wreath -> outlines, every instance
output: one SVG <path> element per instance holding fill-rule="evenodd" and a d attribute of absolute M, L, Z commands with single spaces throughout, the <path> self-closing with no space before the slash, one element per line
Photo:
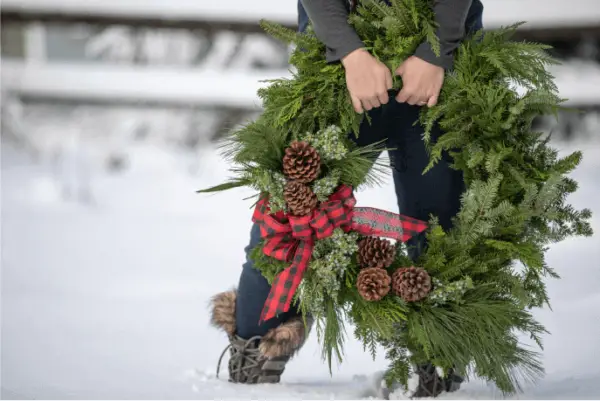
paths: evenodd
<path fill-rule="evenodd" d="M 572 236 L 592 236 L 589 209 L 577 210 L 565 200 L 578 186 L 568 175 L 582 161 L 580 151 L 560 158 L 545 134 L 532 129 L 532 121 L 540 115 L 556 113 L 563 103 L 547 67 L 555 62 L 546 52 L 548 46 L 512 40 L 518 24 L 493 31 L 480 32 L 465 40 L 455 54 L 454 70 L 446 74 L 438 105 L 421 110 L 419 122 L 426 128 L 423 139 L 429 150 L 430 162 L 424 173 L 440 161 L 445 151 L 452 156 L 452 167 L 463 172 L 466 187 L 452 229 L 444 230 L 433 215 L 428 223 L 377 209 L 355 207 L 354 190 L 379 183 L 387 167 L 379 161 L 382 143 L 359 148 L 347 133 L 357 135 L 363 117 L 354 112 L 346 87 L 343 66 L 326 62 L 324 46 L 311 31 L 302 34 L 263 20 L 262 27 L 273 37 L 295 46 L 289 61 L 294 68 L 292 77 L 273 80 L 258 93 L 265 107 L 260 117 L 236 130 L 224 142 L 223 155 L 231 161 L 235 176 L 223 184 L 198 192 L 214 192 L 247 185 L 258 191 L 253 219 L 261 228 L 263 242 L 250 253 L 256 265 L 273 286 L 263 312 L 263 321 L 281 312 L 296 302 L 303 314 L 314 317 L 318 335 L 330 367 L 334 356 L 342 361 L 345 323 L 353 324 L 355 336 L 373 353 L 382 345 L 390 364 L 386 378 L 406 385 L 411 365 L 430 361 L 443 370 L 455 369 L 491 381 L 506 394 L 518 391 L 523 379 L 534 379 L 543 374 L 539 351 L 519 342 L 519 333 L 526 333 L 541 347 L 545 328 L 532 317 L 531 309 L 549 304 L 544 279 L 559 277 L 544 260 L 547 245 Z M 377 0 L 364 1 L 348 19 L 371 53 L 393 71 L 425 40 L 439 53 L 434 16 L 428 0 L 395 0 L 390 7 Z M 409 260 L 404 241 L 423 230 L 428 243 L 418 260 Z M 445 133 L 433 141 L 430 131 L 437 123 Z M 400 79 L 395 76 L 394 89 L 401 88 Z"/>

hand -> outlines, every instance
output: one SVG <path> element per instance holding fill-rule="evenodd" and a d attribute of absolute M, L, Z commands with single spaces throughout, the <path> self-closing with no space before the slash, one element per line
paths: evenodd
<path fill-rule="evenodd" d="M 387 90 L 392 88 L 392 78 L 390 70 L 364 49 L 359 49 L 352 52 L 342 59 L 342 63 L 346 71 L 346 79 L 347 87 L 351 97 L 354 109 L 357 113 L 361 113 L 365 110 L 370 110 L 388 102 L 389 98 Z"/>
<path fill-rule="evenodd" d="M 403 85 L 402 89 L 397 95 L 396 100 L 401 103 L 405 102 L 411 105 L 415 105 L 432 107 L 437 104 L 439 96 L 444 80 L 444 68 L 429 63 L 415 56 L 411 56 L 400 65 L 396 71 L 396 75 L 399 75 L 402 79 Z"/>

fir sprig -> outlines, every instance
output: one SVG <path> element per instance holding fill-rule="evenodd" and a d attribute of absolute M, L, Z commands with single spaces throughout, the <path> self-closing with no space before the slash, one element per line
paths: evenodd
<path fill-rule="evenodd" d="M 539 360 L 539 355 L 520 344 L 513 330 L 528 332 L 541 344 L 540 336 L 547 332 L 536 322 L 531 315 L 518 304 L 499 295 L 492 285 L 479 287 L 466 293 L 463 304 L 441 308 L 422 306 L 418 313 L 410 314 L 407 326 L 407 333 L 422 352 L 415 353 L 412 358 L 416 362 L 434 361 L 438 366 L 451 369 L 452 365 L 466 367 L 473 363 L 475 372 L 478 376 L 494 382 L 503 392 L 510 393 L 519 388 L 521 379 L 534 380 L 544 373 Z"/>

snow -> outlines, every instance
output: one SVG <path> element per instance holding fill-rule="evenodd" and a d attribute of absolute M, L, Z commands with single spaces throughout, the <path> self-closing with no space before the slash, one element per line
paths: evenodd
<path fill-rule="evenodd" d="M 166 104 L 216 106 L 224 106 L 258 110 L 262 105 L 256 93 L 258 89 L 267 85 L 265 81 L 290 76 L 290 72 L 283 70 L 251 70 L 242 68 L 220 69 L 216 68 L 150 67 L 95 64 L 58 63 L 40 64 L 3 60 L 2 71 L 2 82 L 6 90 L 22 95 L 87 101 L 92 100 L 136 102 L 140 101 Z M 579 106 L 596 106 L 600 100 L 600 67 L 593 63 L 572 61 L 550 69 L 555 76 L 561 97 L 569 99 L 565 104 Z"/>
<path fill-rule="evenodd" d="M 319 355 L 319 349 L 314 334 L 300 355 L 290 363 L 280 385 L 241 386 L 228 383 L 224 372 L 220 380 L 215 378 L 216 363 L 227 339 L 208 324 L 208 300 L 214 293 L 236 286 L 250 225 L 250 201 L 241 200 L 250 193 L 244 189 L 213 195 L 197 195 L 194 190 L 221 182 L 227 175 L 226 166 L 211 147 L 205 147 L 196 155 L 200 168 L 191 174 L 185 161 L 191 156 L 156 142 L 128 143 L 129 168 L 118 174 L 107 174 L 93 158 L 86 159 L 89 176 L 77 178 L 89 189 L 90 199 L 86 202 L 64 195 L 66 172 L 78 169 L 82 162 L 77 157 L 84 141 L 67 156 L 64 169 L 55 170 L 44 157 L 36 161 L 3 139 L 2 155 L 2 398 L 81 399 L 354 399 L 373 396 L 369 389 L 386 362 L 380 356 L 374 362 L 351 337 L 347 342 L 345 363 L 335 368 L 331 378 Z M 550 282 L 549 288 L 554 310 L 535 313 L 553 334 L 546 337 L 544 359 L 548 375 L 539 385 L 528 388 L 522 397 L 544 399 L 600 398 L 600 369 L 594 355 L 600 351 L 600 270 L 596 267 L 600 256 L 597 234 L 594 238 L 570 240 L 552 247 L 548 255 L 550 263 L 564 278 Z M 582 188 L 571 200 L 576 207 L 594 207 L 599 201 L 600 144 L 597 140 L 574 144 L 558 143 L 565 152 L 576 147 L 585 151 L 583 166 L 573 174 Z M 395 210 L 395 202 L 390 181 L 384 187 L 358 193 L 359 204 Z M 478 381 L 472 381 L 459 392 L 442 397 L 451 399 L 502 398 L 500 393 Z M 599 233 L 600 220 L 596 214 L 592 224 Z"/>
<path fill-rule="evenodd" d="M 284 1 L 272 0 L 263 0 L 251 3 L 243 0 L 233 0 L 217 2 L 192 0 L 146 0 L 142 2 L 135 0 L 45 0 L 3 0 L 2 8 L 8 11 L 17 11 L 23 13 L 41 14 L 45 13 L 73 15 L 125 16 L 135 18 L 157 18 L 170 20 L 183 19 L 188 20 L 193 19 L 205 21 L 224 21 L 229 22 L 233 19 L 242 22 L 258 22 L 261 18 L 294 25 L 297 19 L 297 2 L 293 0 Z M 489 28 L 513 24 L 516 20 L 527 21 L 529 28 L 541 28 L 551 26 L 561 26 L 576 27 L 590 25 L 595 26 L 600 18 L 600 9 L 597 5 L 597 0 L 485 0 L 485 25 Z"/>
<path fill-rule="evenodd" d="M 194 190 L 223 182 L 227 167 L 207 141 L 219 116 L 217 110 L 172 110 L 121 108 L 101 111 L 83 105 L 65 113 L 59 106 L 35 109 L 3 96 L 8 115 L 3 114 L 1 189 L 1 266 L 2 321 L 0 398 L 57 399 L 351 399 L 373 397 L 372 387 L 386 363 L 380 355 L 374 362 L 351 337 L 347 340 L 345 364 L 335 367 L 332 378 L 321 359 L 314 334 L 302 352 L 289 366 L 280 385 L 240 386 L 227 383 L 226 373 L 215 379 L 216 363 L 227 339 L 208 324 L 208 299 L 215 293 L 236 286 L 250 226 L 251 202 L 241 200 L 251 193 L 242 189 L 214 195 L 197 195 Z M 249 59 L 275 57 L 273 49 L 255 41 L 228 71 L 222 66 L 224 43 L 236 41 L 223 35 L 207 68 L 145 67 L 83 64 L 21 65 L 2 59 L 2 90 L 26 95 L 91 100 L 151 101 L 181 105 L 216 104 L 259 110 L 256 94 L 262 79 L 288 75 L 283 70 L 249 71 Z M 600 258 L 599 233 L 594 238 L 570 240 L 552 247 L 547 258 L 564 279 L 548 284 L 554 309 L 535 312 L 553 334 L 547 337 L 544 359 L 548 375 L 538 386 L 528 388 L 522 398 L 600 398 L 600 371 L 594 355 L 600 351 L 600 271 L 596 266 Z M 258 2 L 190 0 L 2 0 L 2 9 L 42 13 L 121 15 L 143 18 L 230 20 L 233 14 L 240 21 L 250 22 L 265 18 L 295 24 L 296 1 L 263 0 Z M 514 15 L 533 24 L 586 24 L 600 20 L 597 0 L 485 0 L 487 26 L 513 23 Z M 595 207 L 600 199 L 600 142 L 590 134 L 587 142 L 558 144 L 565 152 L 578 147 L 586 152 L 583 166 L 573 174 L 582 186 L 572 200 L 576 207 Z M 599 67 L 568 64 L 555 71 L 561 95 L 582 104 L 597 104 L 600 91 Z M 396 210 L 390 181 L 383 187 L 358 194 L 359 204 Z M 500 393 L 478 381 L 472 381 L 459 392 L 442 397 L 454 399 L 502 398 Z M 96 42 L 100 53 L 123 37 L 109 35 Z M 200 137 L 199 150 L 184 150 L 183 142 L 192 135 Z M 598 117 L 590 113 L 586 121 L 588 133 L 597 134 Z M 123 159 L 124 167 L 107 171 L 108 162 Z M 151 59 L 173 59 L 154 48 Z M 22 141 L 21 148 L 9 142 L 7 132 Z M 600 219 L 596 213 L 592 224 L 600 233 Z"/>

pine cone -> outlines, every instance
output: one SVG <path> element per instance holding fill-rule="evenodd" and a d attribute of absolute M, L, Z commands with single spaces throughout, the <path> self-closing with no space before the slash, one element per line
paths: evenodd
<path fill-rule="evenodd" d="M 391 279 L 386 270 L 381 268 L 372 267 L 370 268 L 363 269 L 358 273 L 357 284 L 357 288 L 360 295 L 367 301 L 377 301 L 382 299 L 390 290 Z"/>
<path fill-rule="evenodd" d="M 386 268 L 390 266 L 394 259 L 396 250 L 393 244 L 387 240 L 374 237 L 367 237 L 360 240 L 358 244 L 359 247 L 357 255 L 359 264 L 363 267 L 373 267 Z"/>
<path fill-rule="evenodd" d="M 285 154 L 283 160 L 283 171 L 286 176 L 292 180 L 298 181 L 304 183 L 309 183 L 315 180 L 318 176 L 320 172 L 321 162 L 320 157 L 316 150 L 306 142 L 302 141 L 293 141 L 289 147 L 285 149 Z"/>
<path fill-rule="evenodd" d="M 300 182 L 294 181 L 289 181 L 284 188 L 284 198 L 292 215 L 299 216 L 304 216 L 309 214 L 316 208 L 318 201 L 317 197 L 308 186 Z"/>
<path fill-rule="evenodd" d="M 431 278 L 428 273 L 424 269 L 416 267 L 410 267 L 408 268 L 400 268 L 395 271 L 392 276 L 392 284 L 393 292 L 408 302 L 413 302 L 418 301 L 426 297 L 431 290 Z"/>

